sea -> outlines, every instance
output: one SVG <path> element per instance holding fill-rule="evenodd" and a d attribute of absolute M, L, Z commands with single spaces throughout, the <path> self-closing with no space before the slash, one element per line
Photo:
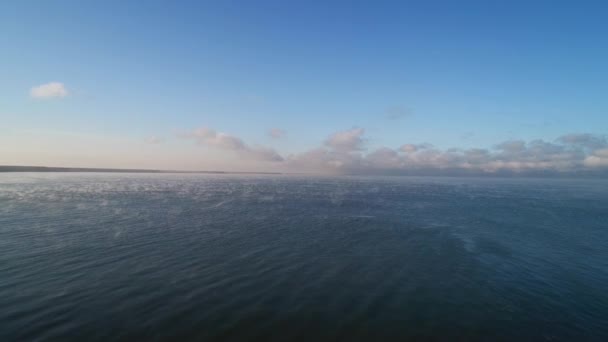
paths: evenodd
<path fill-rule="evenodd" d="M 0 173 L 0 341 L 488 341 L 608 341 L 608 180 L 495 178 L 383 177 L 272 175 L 46 173 Z"/>

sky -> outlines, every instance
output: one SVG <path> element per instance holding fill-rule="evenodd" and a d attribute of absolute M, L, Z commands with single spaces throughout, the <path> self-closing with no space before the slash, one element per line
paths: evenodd
<path fill-rule="evenodd" d="M 376 174 L 603 174 L 608 172 L 608 19 L 608 1 L 335 1 L 22 1 L 0 1 L 0 164 L 190 170 L 262 171 Z"/>

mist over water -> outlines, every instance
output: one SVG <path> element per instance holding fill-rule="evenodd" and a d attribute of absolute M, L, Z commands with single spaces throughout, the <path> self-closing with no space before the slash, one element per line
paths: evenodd
<path fill-rule="evenodd" d="M 608 181 L 598 180 L 554 180 L 518 179 L 313 177 L 275 176 L 99 174 L 1 174 L 0 185 L 0 341 L 56 340 L 93 341 L 135 340 L 278 341 L 372 341 L 412 339 L 443 340 L 608 340 Z"/>

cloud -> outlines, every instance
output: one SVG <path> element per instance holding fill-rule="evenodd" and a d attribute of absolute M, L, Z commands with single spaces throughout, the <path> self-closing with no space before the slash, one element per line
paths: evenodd
<path fill-rule="evenodd" d="M 424 149 L 432 148 L 432 145 L 426 143 L 424 144 L 406 144 L 402 145 L 399 149 L 400 152 L 409 153 L 411 153 Z"/>
<path fill-rule="evenodd" d="M 492 148 L 446 149 L 438 149 L 429 144 L 417 144 L 407 143 L 396 149 L 382 147 L 369 151 L 364 148 L 364 129 L 358 128 L 332 134 L 325 140 L 324 145 L 303 153 L 289 156 L 286 161 L 287 165 L 293 169 L 306 170 L 314 169 L 320 172 L 358 174 L 410 174 L 433 175 L 543 175 L 582 174 L 601 171 L 608 172 L 608 147 L 604 137 L 590 134 L 580 134 L 563 136 L 553 141 L 538 139 L 529 141 L 519 140 L 506 141 L 496 145 Z"/>
<path fill-rule="evenodd" d="M 502 151 L 505 153 L 518 153 L 524 151 L 526 147 L 526 142 L 522 140 L 510 140 L 501 143 L 497 145 L 496 146 L 497 149 Z"/>
<path fill-rule="evenodd" d="M 146 137 L 145 142 L 148 144 L 159 144 L 163 142 L 165 140 L 160 137 L 155 136 L 151 136 L 147 138 Z"/>
<path fill-rule="evenodd" d="M 364 133 L 364 129 L 360 128 L 354 128 L 349 130 L 337 132 L 328 137 L 325 141 L 325 145 L 335 151 L 348 152 L 357 151 L 362 149 L 365 142 L 363 138 Z"/>
<path fill-rule="evenodd" d="M 268 131 L 268 136 L 274 139 L 280 139 L 284 137 L 285 137 L 286 133 L 285 131 L 279 128 L 273 128 Z"/>
<path fill-rule="evenodd" d="M 593 168 L 608 168 L 608 148 L 604 148 L 596 151 L 594 151 L 592 155 L 586 157 L 584 161 L 585 166 Z"/>
<path fill-rule="evenodd" d="M 257 146 L 255 147 L 247 147 L 246 151 L 248 155 L 252 157 L 253 159 L 262 161 L 281 162 L 284 160 L 274 149 L 266 147 Z"/>
<path fill-rule="evenodd" d="M 349 173 L 349 170 L 356 166 L 361 164 L 362 158 L 361 154 L 357 153 L 349 153 L 333 151 L 324 147 L 320 147 L 302 153 L 288 156 L 286 160 L 287 168 L 292 170 L 310 172 L 335 173 Z"/>
<path fill-rule="evenodd" d="M 291 172 L 309 172 L 335 174 L 380 174 L 403 175 L 485 175 L 508 176 L 513 175 L 534 176 L 583 175 L 608 175 L 608 145 L 604 136 L 588 134 L 572 134 L 563 136 L 551 141 L 541 139 L 529 140 L 508 140 L 487 148 L 455 148 L 441 149 L 427 143 L 406 143 L 396 148 L 386 147 L 368 148 L 364 128 L 354 128 L 330 134 L 319 146 L 303 152 L 289 155 L 284 158 L 271 148 L 262 146 L 252 146 L 238 137 L 206 127 L 179 134 L 180 137 L 195 141 L 199 144 L 231 152 L 241 160 L 260 162 L 273 162 L 273 169 Z"/>
<path fill-rule="evenodd" d="M 59 82 L 49 82 L 51 83 L 44 84 L 34 87 L 30 88 L 30 95 L 32 98 L 41 99 L 59 98 L 66 97 L 69 93 L 63 84 Z"/>
<path fill-rule="evenodd" d="M 199 144 L 208 146 L 224 150 L 232 151 L 236 153 L 241 157 L 259 161 L 266 161 L 279 162 L 284 160 L 274 149 L 258 146 L 250 146 L 241 139 L 237 137 L 221 132 L 218 132 L 210 128 L 202 127 L 189 132 L 178 133 L 178 136 L 182 138 L 195 140 Z"/>
<path fill-rule="evenodd" d="M 578 146 L 586 148 L 595 149 L 604 147 L 608 147 L 608 142 L 605 136 L 601 136 L 589 134 L 568 134 L 570 135 L 565 135 L 558 138 L 558 141 L 565 144 Z"/>

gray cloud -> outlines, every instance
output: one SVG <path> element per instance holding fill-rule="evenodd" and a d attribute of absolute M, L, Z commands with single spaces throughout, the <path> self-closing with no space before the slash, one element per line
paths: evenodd
<path fill-rule="evenodd" d="M 190 132 L 180 133 L 177 135 L 182 138 L 191 139 L 195 140 L 199 144 L 235 152 L 240 156 L 249 159 L 261 161 L 266 161 L 279 162 L 284 160 L 274 149 L 258 146 L 250 146 L 241 139 L 240 138 L 205 127 L 202 127 Z"/>
<path fill-rule="evenodd" d="M 565 135 L 557 139 L 562 143 L 591 149 L 596 149 L 606 147 L 608 147 L 608 142 L 605 136 L 601 136 L 589 134 L 568 134 L 570 135 Z"/>

